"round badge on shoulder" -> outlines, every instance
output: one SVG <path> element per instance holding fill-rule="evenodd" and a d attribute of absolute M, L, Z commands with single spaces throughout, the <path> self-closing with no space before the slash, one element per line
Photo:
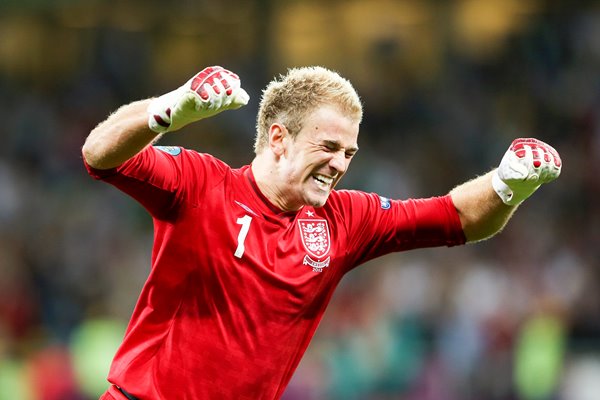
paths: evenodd
<path fill-rule="evenodd" d="M 176 156 L 180 154 L 182 150 L 180 147 L 174 146 L 154 146 L 156 149 L 171 155 L 174 156 Z"/>

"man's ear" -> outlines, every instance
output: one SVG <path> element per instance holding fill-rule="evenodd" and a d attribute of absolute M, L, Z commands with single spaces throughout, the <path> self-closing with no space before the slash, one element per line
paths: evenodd
<path fill-rule="evenodd" d="M 273 123 L 269 129 L 269 146 L 271 150 L 275 155 L 279 156 L 283 156 L 285 153 L 285 144 L 289 135 L 287 128 L 283 125 L 279 123 Z"/>

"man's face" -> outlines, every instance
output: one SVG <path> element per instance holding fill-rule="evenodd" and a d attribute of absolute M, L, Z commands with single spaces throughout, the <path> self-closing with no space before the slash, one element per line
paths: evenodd
<path fill-rule="evenodd" d="M 333 107 L 324 107 L 318 109 L 307 117 L 301 130 L 294 139 L 288 135 L 284 140 L 284 153 L 280 160 L 283 174 L 284 183 L 279 194 L 285 208 L 289 210 L 296 210 L 305 205 L 320 207 L 324 205 L 330 193 L 345 173 L 354 155 L 358 150 L 357 142 L 359 127 L 359 122 L 349 118 Z"/>

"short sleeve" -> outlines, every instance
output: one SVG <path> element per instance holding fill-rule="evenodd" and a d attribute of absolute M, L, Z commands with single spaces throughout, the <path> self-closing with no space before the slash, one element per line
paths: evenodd
<path fill-rule="evenodd" d="M 187 202 L 201 201 L 203 192 L 208 184 L 207 179 L 218 179 L 227 168 L 223 163 L 212 156 L 177 147 L 150 146 L 118 167 L 107 170 L 94 169 L 84 161 L 87 171 L 93 178 L 105 181 L 131 196 L 147 209 L 152 216 L 161 219 L 172 218 L 180 206 Z"/>
<path fill-rule="evenodd" d="M 343 216 L 348 238 L 349 248 L 352 253 L 353 264 L 357 265 L 384 254 L 418 248 L 461 245 L 466 242 L 458 214 L 449 195 L 423 199 L 391 200 L 373 193 L 343 190 L 338 192 L 339 205 L 344 210 Z"/>

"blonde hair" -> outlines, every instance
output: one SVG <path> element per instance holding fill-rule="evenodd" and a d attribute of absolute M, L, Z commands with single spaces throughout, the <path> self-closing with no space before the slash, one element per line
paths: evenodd
<path fill-rule="evenodd" d="M 362 105 L 359 97 L 351 83 L 336 72 L 318 66 L 306 67 L 289 69 L 286 75 L 281 75 L 280 80 L 276 78 L 270 82 L 264 90 L 259 107 L 257 118 L 256 135 L 254 146 L 255 154 L 260 153 L 267 145 L 270 126 L 276 122 L 282 123 L 294 138 L 302 128 L 303 122 L 307 115 L 320 106 L 327 105 L 332 105 L 339 108 L 342 113 L 359 122 L 362 120 Z"/>

